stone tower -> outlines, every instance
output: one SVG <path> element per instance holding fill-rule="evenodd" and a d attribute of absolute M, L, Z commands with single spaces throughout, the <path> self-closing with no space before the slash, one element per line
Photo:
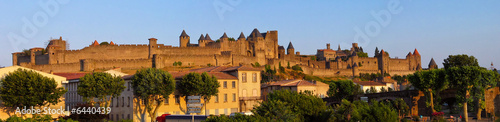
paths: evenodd
<path fill-rule="evenodd" d="M 436 63 L 432 57 L 431 60 L 428 66 L 429 70 L 434 69 L 438 69 L 438 67 Z"/>
<path fill-rule="evenodd" d="M 421 70 L 422 68 L 421 61 L 421 57 L 417 49 L 415 49 L 413 54 L 416 68 L 414 69 L 417 70 Z"/>
<path fill-rule="evenodd" d="M 359 75 L 359 69 L 358 71 L 359 67 L 358 62 L 358 57 L 356 52 L 354 50 L 351 56 L 352 62 L 353 77 Z"/>
<path fill-rule="evenodd" d="M 289 44 L 287 48 L 287 55 L 294 55 L 295 53 L 294 48 L 291 42 L 289 42 Z"/>
<path fill-rule="evenodd" d="M 247 55 L 248 43 L 246 40 L 245 36 L 244 35 L 242 31 L 237 39 L 237 43 L 238 41 L 240 55 Z"/>
<path fill-rule="evenodd" d="M 226 33 L 224 31 L 224 34 L 220 37 L 219 41 L 220 39 L 220 48 L 224 51 L 225 51 L 229 50 L 228 43 L 229 39 L 228 41 L 228 37 Z"/>
<path fill-rule="evenodd" d="M 415 62 L 413 54 L 410 52 L 409 52 L 406 57 L 406 58 L 408 61 L 409 69 L 407 70 L 415 70 L 416 68 L 415 69 L 416 66 L 414 64 Z"/>
<path fill-rule="evenodd" d="M 283 57 L 284 59 L 285 54 L 285 50 L 283 46 L 279 46 L 278 49 L 278 58 L 282 59 Z"/>
<path fill-rule="evenodd" d="M 198 38 L 198 43 L 199 47 L 205 47 L 206 43 L 205 40 L 205 38 L 202 33 L 199 39 Z"/>
<path fill-rule="evenodd" d="M 178 46 L 181 47 L 187 47 L 187 46 L 190 42 L 189 43 L 190 39 L 189 35 L 186 34 L 185 30 L 183 30 L 179 38 L 180 45 Z"/>
<path fill-rule="evenodd" d="M 157 39 L 155 38 L 151 38 L 147 39 L 149 40 L 149 45 L 148 50 L 149 48 L 149 54 L 148 59 L 154 58 L 153 57 L 153 56 L 155 53 L 155 51 L 158 47 L 157 43 Z"/>
<path fill-rule="evenodd" d="M 378 56 L 378 64 L 379 70 L 381 71 L 382 77 L 385 73 L 389 73 L 389 55 L 387 55 L 383 49 L 382 49 L 379 55 Z"/>
<path fill-rule="evenodd" d="M 54 64 L 58 63 L 57 58 L 59 54 L 56 52 L 59 50 L 66 50 L 66 41 L 61 39 L 63 38 L 61 37 L 58 39 L 54 39 L 50 40 L 50 41 L 46 48 L 48 55 L 49 53 L 48 60 L 48 64 Z"/>

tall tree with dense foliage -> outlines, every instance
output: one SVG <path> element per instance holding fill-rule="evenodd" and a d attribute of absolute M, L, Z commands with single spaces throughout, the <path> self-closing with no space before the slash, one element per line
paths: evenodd
<path fill-rule="evenodd" d="M 498 77 L 499 76 L 495 77 L 491 75 L 496 75 L 495 73 L 479 66 L 477 59 L 473 56 L 469 56 L 464 54 L 460 55 L 451 55 L 445 59 L 443 64 L 448 76 L 451 86 L 457 89 L 457 102 L 461 103 L 463 110 L 464 115 L 467 115 L 467 102 L 473 102 L 475 97 L 477 103 L 480 105 L 475 105 L 477 114 L 480 115 L 481 112 L 480 108 L 484 108 L 484 90 L 488 89 L 497 84 Z M 467 120 L 468 116 L 465 116 L 466 121 Z M 480 119 L 482 116 L 476 116 Z M 466 96 L 474 96 L 472 97 L 468 97 Z"/>
<path fill-rule="evenodd" d="M 328 96 L 336 98 L 338 100 L 347 99 L 348 97 L 360 94 L 364 93 L 363 92 L 360 86 L 356 84 L 355 84 L 350 80 L 338 80 L 340 81 L 336 81 L 330 82 L 329 88 L 327 92 L 327 94 Z"/>
<path fill-rule="evenodd" d="M 193 96 L 191 95 L 197 96 L 201 96 L 205 101 L 204 107 L 205 105 L 206 107 L 206 103 L 209 102 L 210 98 L 213 96 L 217 95 L 220 85 L 216 78 L 214 76 L 210 76 L 205 72 L 200 75 L 200 74 L 195 72 L 191 72 L 191 73 L 186 74 L 179 83 L 178 85 L 178 89 L 181 95 L 184 96 Z"/>
<path fill-rule="evenodd" d="M 449 83 L 446 78 L 446 71 L 443 69 L 434 69 L 432 70 L 422 71 L 418 71 L 413 74 L 410 74 L 408 77 L 409 82 L 413 85 L 412 86 L 421 91 L 425 93 L 428 98 L 427 105 L 427 106 L 431 107 L 433 113 L 440 110 L 441 106 L 437 105 L 438 106 L 433 105 L 440 102 L 441 101 L 435 100 L 435 98 L 439 99 L 439 92 L 447 88 Z"/>
<path fill-rule="evenodd" d="M 268 100 L 260 104 L 267 105 L 277 105 L 281 106 L 282 105 L 289 107 L 292 112 L 297 114 L 301 121 L 325 121 L 329 119 L 332 112 L 328 110 L 325 102 L 320 98 L 309 93 L 303 92 L 304 93 L 299 93 L 287 90 L 276 90 L 268 95 Z M 276 109 L 278 108 L 270 109 L 273 107 L 267 106 L 258 106 L 254 108 L 254 114 L 266 117 L 270 115 L 277 117 L 283 116 L 281 115 L 276 115 L 279 114 L 270 110 L 279 110 L 286 111 L 286 109 Z M 271 101 L 274 103 L 266 103 Z"/>
<path fill-rule="evenodd" d="M 395 99 L 396 100 L 390 102 L 390 104 L 395 111 L 397 112 L 399 119 L 401 119 L 405 116 L 409 114 L 410 110 L 408 105 L 406 103 L 402 98 L 399 98 Z"/>
<path fill-rule="evenodd" d="M 361 101 L 356 101 L 350 102 L 346 100 L 342 100 L 342 103 L 335 108 L 335 112 L 333 116 L 334 116 L 335 121 L 340 121 L 342 122 L 347 121 L 351 121 L 355 122 L 359 121 L 366 122 L 394 122 L 398 120 L 397 112 L 389 105 L 384 104 L 381 102 L 373 101 L 372 100 L 370 106 L 367 102 Z"/>
<path fill-rule="evenodd" d="M 457 89 L 457 93 L 456 97 L 458 102 L 463 106 L 463 111 L 464 115 L 467 115 L 467 103 L 473 102 L 473 98 L 467 96 L 472 96 L 478 100 L 477 103 L 483 103 L 477 108 L 480 109 L 484 108 L 484 93 L 485 90 L 495 86 L 497 84 L 497 80 L 498 76 L 494 72 L 481 67 L 473 66 L 461 66 L 457 67 L 451 67 L 447 69 L 447 74 L 450 81 L 453 87 Z M 476 109 L 476 113 L 480 115 L 481 111 Z M 465 120 L 469 117 L 465 116 Z M 477 116 L 479 120 L 481 116 Z"/>
<path fill-rule="evenodd" d="M 474 66 L 478 67 L 479 65 L 477 59 L 473 56 L 469 56 L 465 54 L 460 54 L 462 55 L 449 55 L 449 57 L 445 59 L 443 65 L 445 69 L 451 68 L 451 67 L 468 66 Z"/>
<path fill-rule="evenodd" d="M 45 106 L 55 105 L 63 100 L 60 99 L 63 94 L 67 92 L 64 88 L 56 86 L 58 85 L 54 79 L 46 77 L 34 71 L 30 70 L 21 69 L 17 69 L 16 71 L 8 73 L 3 79 L 0 79 L 0 98 L 2 101 L 4 106 L 10 109 L 15 109 L 18 107 L 30 106 L 37 107 L 41 108 Z"/>
<path fill-rule="evenodd" d="M 122 78 L 118 77 L 115 77 L 108 73 L 99 72 L 95 72 L 90 74 L 86 74 L 85 76 L 80 78 L 80 82 L 78 86 L 77 93 L 81 96 L 83 97 L 84 101 L 90 102 L 89 103 L 93 106 L 95 102 L 94 99 L 98 99 L 97 103 L 101 106 L 108 107 L 112 98 L 120 96 L 121 92 L 125 89 L 125 82 Z"/>
<path fill-rule="evenodd" d="M 175 89 L 175 81 L 171 74 L 167 72 L 160 69 L 150 68 L 138 70 L 132 79 L 132 84 L 134 91 L 133 93 L 137 100 L 142 102 L 145 107 L 143 110 L 148 112 L 150 119 L 151 117 L 151 122 L 154 122 L 156 118 L 156 114 L 158 110 L 161 106 L 164 101 L 169 97 L 169 95 L 173 93 Z"/>

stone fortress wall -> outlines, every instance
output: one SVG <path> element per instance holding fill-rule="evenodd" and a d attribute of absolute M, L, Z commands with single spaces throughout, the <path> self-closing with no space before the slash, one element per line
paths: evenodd
<path fill-rule="evenodd" d="M 286 67 L 289 62 L 291 66 L 296 65 L 302 66 L 304 73 L 319 76 L 349 76 L 358 75 L 361 73 L 384 73 L 404 75 L 409 74 L 421 69 L 420 58 L 417 49 L 413 54 L 410 52 L 405 59 L 394 59 L 383 53 L 374 57 L 358 57 L 356 54 L 357 44 L 353 42 L 353 46 L 347 55 L 337 51 L 338 57 L 334 60 L 326 60 L 329 58 L 318 56 L 327 53 L 317 51 L 318 60 L 313 60 L 307 55 L 300 55 L 300 52 L 295 52 L 294 48 L 291 41 L 286 50 L 283 46 L 278 46 L 278 35 L 277 31 L 268 31 L 262 34 L 255 28 L 247 38 L 242 32 L 237 39 L 230 40 L 225 33 L 219 39 L 215 41 L 210 38 L 208 34 L 199 36 L 198 44 L 192 44 L 189 36 L 184 30 L 179 38 L 179 47 L 158 44 L 158 40 L 154 38 L 150 38 L 148 44 L 115 44 L 112 42 L 108 45 L 101 45 L 96 41 L 87 47 L 77 50 L 66 50 L 66 41 L 61 38 L 51 40 L 46 48 L 33 48 L 29 50 L 29 55 L 25 52 L 20 52 L 12 53 L 13 57 L 13 65 L 18 65 L 46 72 L 68 72 L 91 71 L 98 69 L 108 69 L 119 67 L 126 69 L 137 69 L 149 67 L 159 68 L 172 67 L 174 62 L 181 61 L 183 66 L 191 65 L 200 66 L 232 66 L 253 64 L 257 62 L 262 65 L 267 64 L 278 68 L 280 62 L 282 66 Z M 326 50 L 330 50 L 328 45 Z"/>

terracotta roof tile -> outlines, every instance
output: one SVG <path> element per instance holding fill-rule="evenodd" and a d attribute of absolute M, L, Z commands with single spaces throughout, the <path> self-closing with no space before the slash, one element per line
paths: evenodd
<path fill-rule="evenodd" d="M 54 75 L 63 76 L 61 77 L 66 77 L 67 80 L 73 80 L 78 79 L 86 75 L 87 74 L 89 73 L 53 73 Z"/>
<path fill-rule="evenodd" d="M 321 85 L 325 85 L 327 84 L 321 83 L 320 84 L 318 80 L 316 83 L 315 83 L 311 81 L 302 80 L 298 79 L 293 79 L 291 80 L 285 80 L 274 82 L 270 82 L 272 83 L 267 84 L 267 86 L 314 86 Z"/>

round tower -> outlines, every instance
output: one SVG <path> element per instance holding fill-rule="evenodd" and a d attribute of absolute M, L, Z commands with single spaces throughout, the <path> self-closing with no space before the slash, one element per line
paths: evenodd
<path fill-rule="evenodd" d="M 294 48 L 291 42 L 289 42 L 289 44 L 287 48 L 287 55 L 294 55 L 295 53 Z"/>
<path fill-rule="evenodd" d="M 187 47 L 187 46 L 189 43 L 190 39 L 189 35 L 186 34 L 185 30 L 183 30 L 179 38 L 179 44 L 180 42 L 179 47 Z"/>

